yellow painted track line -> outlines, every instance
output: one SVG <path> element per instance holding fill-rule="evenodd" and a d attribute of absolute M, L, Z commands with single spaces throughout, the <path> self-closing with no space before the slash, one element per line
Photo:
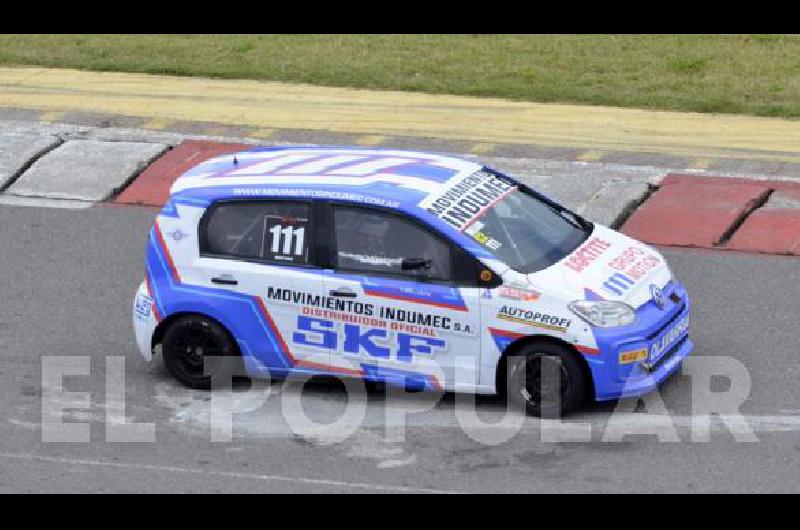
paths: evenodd
<path fill-rule="evenodd" d="M 690 163 L 688 167 L 691 169 L 698 169 L 705 170 L 710 168 L 713 164 L 713 160 L 705 158 L 694 158 Z"/>
<path fill-rule="evenodd" d="M 39 114 L 39 120 L 47 123 L 59 121 L 61 119 L 67 114 L 63 111 L 47 111 Z"/>
<path fill-rule="evenodd" d="M 796 120 L 554 104 L 541 104 L 498 99 L 323 87 L 287 83 L 160 76 L 141 74 L 87 72 L 62 69 L 30 68 L 0 68 L 0 107 L 28 108 L 52 112 L 68 111 L 110 113 L 147 119 L 200 121 L 268 129 L 305 129 L 366 135 L 432 137 L 467 141 L 477 144 L 526 144 L 582 148 L 599 151 L 611 150 L 658 153 L 694 157 L 721 157 L 800 162 L 800 121 Z"/>
<path fill-rule="evenodd" d="M 375 146 L 380 144 L 386 140 L 386 137 L 381 135 L 364 135 L 356 140 L 356 144 L 363 146 Z"/>
<path fill-rule="evenodd" d="M 602 160 L 606 153 L 596 150 L 588 150 L 576 156 L 576 160 L 588 162 L 594 162 Z"/>
<path fill-rule="evenodd" d="M 475 154 L 485 154 L 487 155 L 492 153 L 495 148 L 495 144 L 480 142 L 475 144 L 469 148 L 469 152 Z"/>
<path fill-rule="evenodd" d="M 142 124 L 141 127 L 148 129 L 155 130 L 163 130 L 168 128 L 170 124 L 170 120 L 162 118 L 151 118 L 150 120 Z"/>

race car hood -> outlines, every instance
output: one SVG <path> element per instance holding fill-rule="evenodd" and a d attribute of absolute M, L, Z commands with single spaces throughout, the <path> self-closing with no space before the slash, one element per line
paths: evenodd
<path fill-rule="evenodd" d="M 527 280 L 539 289 L 550 290 L 557 286 L 561 296 L 575 300 L 607 300 L 622 301 L 636 308 L 652 299 L 651 286 L 662 288 L 671 280 L 671 273 L 663 256 L 651 247 L 603 226 L 595 225 L 594 231 L 588 239 L 567 257 L 547 269 L 528 275 Z"/>

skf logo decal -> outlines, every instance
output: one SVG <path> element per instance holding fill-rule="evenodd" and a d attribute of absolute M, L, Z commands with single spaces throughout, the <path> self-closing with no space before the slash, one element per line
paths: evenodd
<path fill-rule="evenodd" d="M 615 273 L 603 283 L 603 288 L 607 291 L 616 295 L 621 296 L 636 283 L 636 282 L 624 274 L 620 273 Z"/>
<path fill-rule="evenodd" d="M 648 356 L 648 349 L 641 349 L 639 350 L 630 351 L 626 352 L 621 352 L 619 355 L 619 364 L 623 365 L 646 360 Z"/>
<path fill-rule="evenodd" d="M 504 298 L 517 300 L 530 302 L 537 301 L 540 297 L 540 293 L 533 291 L 506 286 L 505 285 L 498 288 L 498 295 Z"/>
<path fill-rule="evenodd" d="M 531 311 L 519 308 L 507 306 L 503 306 L 497 315 L 498 319 L 554 331 L 562 332 L 566 332 L 571 323 L 570 319 L 564 318 L 535 311 Z"/>
<path fill-rule="evenodd" d="M 576 272 L 581 272 L 594 262 L 612 246 L 610 243 L 597 237 L 593 237 L 573 253 L 563 264 Z"/>
<path fill-rule="evenodd" d="M 394 360 L 411 364 L 417 355 L 433 355 L 446 349 L 446 340 L 401 332 L 393 333 L 383 328 L 365 328 L 356 324 L 344 324 L 341 330 L 337 330 L 335 321 L 326 319 L 309 317 L 300 315 L 297 320 L 297 330 L 291 335 L 295 344 L 337 351 L 342 350 L 348 355 L 357 356 L 366 355 L 375 359 Z"/>

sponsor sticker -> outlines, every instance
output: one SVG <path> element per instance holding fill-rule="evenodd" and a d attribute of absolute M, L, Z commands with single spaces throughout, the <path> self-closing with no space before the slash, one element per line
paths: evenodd
<path fill-rule="evenodd" d="M 497 251 L 502 247 L 502 243 L 482 231 L 484 225 L 481 221 L 476 221 L 464 228 L 464 233 L 470 236 L 477 242 L 492 250 Z"/>
<path fill-rule="evenodd" d="M 652 270 L 658 267 L 661 263 L 661 258 L 638 247 L 629 247 L 618 256 L 609 262 L 610 267 L 624 274 L 634 281 L 638 281 L 646 276 Z"/>
<path fill-rule="evenodd" d="M 577 272 L 582 272 L 604 254 L 612 245 L 608 242 L 598 237 L 593 237 L 575 251 L 564 261 L 564 265 Z"/>
<path fill-rule="evenodd" d="M 529 302 L 537 301 L 540 297 L 540 293 L 534 291 L 503 285 L 498 288 L 498 295 L 503 298 Z"/>
<path fill-rule="evenodd" d="M 465 229 L 487 209 L 516 188 L 516 184 L 495 174 L 485 171 L 479 171 L 465 177 L 452 180 L 443 186 L 441 190 L 427 196 L 420 202 L 419 206 L 459 230 Z M 469 235 L 473 237 L 481 237 L 479 228 Z"/>
<path fill-rule="evenodd" d="M 421 357 L 432 357 L 447 350 L 448 342 L 444 339 L 410 333 L 411 329 L 399 328 L 372 327 L 357 323 L 345 323 L 340 326 L 334 321 L 330 319 L 298 315 L 296 328 L 292 335 L 292 342 L 297 345 L 328 350 L 352 357 L 365 357 L 377 360 L 388 360 L 411 364 Z"/>
<path fill-rule="evenodd" d="M 605 291 L 618 296 L 621 296 L 637 283 L 636 281 L 622 273 L 614 273 L 613 275 L 606 279 L 602 286 Z"/>
<path fill-rule="evenodd" d="M 644 349 L 622 352 L 619 355 L 619 364 L 623 365 L 632 363 L 637 362 L 645 361 L 648 356 L 648 351 L 645 347 Z"/>
<path fill-rule="evenodd" d="M 172 232 L 167 234 L 176 242 L 179 242 L 189 237 L 188 233 L 184 232 L 178 228 Z"/>
<path fill-rule="evenodd" d="M 687 316 L 678 322 L 655 342 L 650 347 L 648 362 L 652 364 L 656 362 L 688 331 L 689 325 L 689 317 Z"/>
<path fill-rule="evenodd" d="M 137 319 L 141 321 L 146 321 L 150 316 L 152 309 L 153 300 L 150 296 L 143 294 L 138 294 L 135 301 L 135 311 Z"/>
<path fill-rule="evenodd" d="M 567 331 L 571 323 L 571 319 L 535 311 L 504 305 L 497 314 L 497 318 L 511 322 L 554 331 L 563 332 Z"/>
<path fill-rule="evenodd" d="M 473 329 L 469 323 L 457 320 L 445 314 L 423 312 L 396 306 L 387 306 L 351 299 L 345 299 L 283 288 L 269 286 L 264 300 L 273 303 L 283 303 L 301 306 L 301 315 L 334 321 L 357 324 L 377 328 L 408 332 L 420 335 L 434 337 L 440 332 L 473 336 Z"/>
<path fill-rule="evenodd" d="M 396 209 L 400 207 L 400 202 L 395 200 L 388 200 L 383 198 L 370 196 L 352 192 L 323 190 L 296 188 L 269 188 L 250 187 L 246 188 L 234 188 L 233 194 L 239 196 L 289 197 L 330 199 L 335 200 L 341 200 L 387 207 Z"/>

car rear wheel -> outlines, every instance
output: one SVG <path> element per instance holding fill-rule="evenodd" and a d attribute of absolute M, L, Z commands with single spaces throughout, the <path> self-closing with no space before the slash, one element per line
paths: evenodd
<path fill-rule="evenodd" d="M 216 322 L 200 315 L 186 315 L 175 320 L 164 333 L 162 344 L 162 351 L 167 369 L 177 380 L 189 387 L 197 389 L 210 389 L 213 382 L 227 383 L 229 377 L 241 373 L 241 360 L 236 345 L 225 328 Z"/>
<path fill-rule="evenodd" d="M 583 404 L 586 398 L 586 377 L 576 353 L 564 346 L 550 343 L 526 345 L 507 360 L 507 398 L 510 404 L 524 410 L 530 415 L 548 418 L 560 417 L 574 411 Z"/>

